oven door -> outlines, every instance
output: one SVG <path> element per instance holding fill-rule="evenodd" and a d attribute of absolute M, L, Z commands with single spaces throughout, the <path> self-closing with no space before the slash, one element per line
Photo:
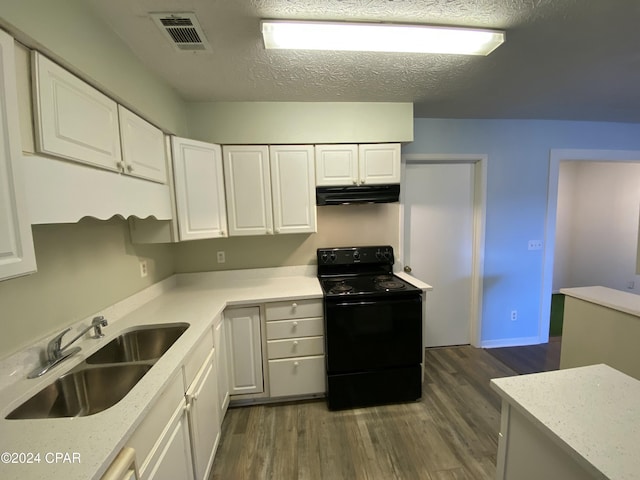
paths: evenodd
<path fill-rule="evenodd" d="M 422 307 L 421 294 L 408 297 L 368 300 L 325 300 L 325 312 L 327 359 L 327 374 L 355 372 L 420 364 L 422 360 Z"/>

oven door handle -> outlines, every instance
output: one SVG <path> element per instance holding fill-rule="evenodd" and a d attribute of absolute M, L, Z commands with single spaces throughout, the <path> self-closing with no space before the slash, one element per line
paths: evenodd
<path fill-rule="evenodd" d="M 420 295 L 416 297 L 408 298 L 389 298 L 377 300 L 350 300 L 352 301 L 343 300 L 335 303 L 329 302 L 331 306 L 338 307 L 348 307 L 365 306 L 385 304 L 406 303 L 421 303 L 422 299 Z"/>

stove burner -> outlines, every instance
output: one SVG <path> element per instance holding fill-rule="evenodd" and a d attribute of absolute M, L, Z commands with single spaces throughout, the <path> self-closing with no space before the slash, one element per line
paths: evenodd
<path fill-rule="evenodd" d="M 393 276 L 391 275 L 379 275 L 374 278 L 375 283 L 376 282 L 388 282 L 393 280 Z"/>
<path fill-rule="evenodd" d="M 402 283 L 397 281 L 394 281 L 390 280 L 392 281 L 381 281 L 377 283 L 377 287 L 386 291 L 404 289 L 406 285 Z"/>
<path fill-rule="evenodd" d="M 330 289 L 330 293 L 336 294 L 343 293 L 347 293 L 352 291 L 353 290 L 353 286 L 346 284 L 345 281 L 341 281 L 337 283 Z"/>

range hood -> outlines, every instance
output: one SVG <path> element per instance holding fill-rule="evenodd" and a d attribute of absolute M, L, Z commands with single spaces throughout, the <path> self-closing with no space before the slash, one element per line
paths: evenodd
<path fill-rule="evenodd" d="M 329 205 L 375 203 L 390 203 L 399 201 L 400 184 L 386 184 L 384 185 L 335 186 L 324 186 L 316 188 L 316 205 Z"/>

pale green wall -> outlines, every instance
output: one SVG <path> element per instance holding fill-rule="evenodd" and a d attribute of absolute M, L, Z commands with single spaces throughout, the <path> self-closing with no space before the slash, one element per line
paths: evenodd
<path fill-rule="evenodd" d="M 132 245 L 129 238 L 128 224 L 123 220 L 115 218 L 108 221 L 84 220 L 76 224 L 42 225 L 33 227 L 34 240 L 38 271 L 34 274 L 0 282 L 0 359 L 31 344 L 38 339 L 61 330 L 65 327 L 125 298 L 173 274 L 174 264 L 170 245 Z M 147 259 L 149 275 L 143 279 L 139 272 L 139 259 Z"/>
<path fill-rule="evenodd" d="M 203 102 L 187 104 L 190 137 L 203 141 L 224 144 L 259 144 L 350 143 L 409 142 L 413 140 L 413 103 L 295 102 Z"/>
<path fill-rule="evenodd" d="M 92 11 L 87 0 L 0 0 L 0 25 L 17 39 L 31 48 L 37 49 L 99 88 L 112 97 L 166 131 L 182 135 L 187 135 L 186 106 L 182 99 L 170 86 L 147 69 L 121 40 Z"/>
<path fill-rule="evenodd" d="M 318 233 L 303 234 L 245 237 L 192 241 L 179 243 L 174 246 L 176 272 L 180 272 L 275 267 L 280 266 L 313 264 L 316 260 L 316 248 L 341 246 L 391 244 L 396 250 L 399 246 L 399 203 L 389 204 L 346 205 L 317 207 Z M 225 251 L 226 264 L 218 264 L 216 258 L 216 251 Z"/>
<path fill-rule="evenodd" d="M 87 221 L 72 225 L 46 225 L 33 227 L 38 270 L 36 274 L 0 282 L 0 326 L 4 334 L 0 337 L 0 359 L 32 343 L 133 294 L 174 273 L 173 256 L 169 245 L 134 246 L 130 243 L 126 221 L 116 219 L 107 222 Z M 102 21 L 94 16 L 85 0 L 50 1 L 46 0 L 0 0 L 0 26 L 30 48 L 36 48 L 163 129 L 183 135 L 187 132 L 186 105 L 173 89 L 149 71 Z M 32 151 L 32 139 L 29 96 L 28 57 L 24 49 L 19 49 L 17 56 L 23 150 Z M 148 258 L 150 274 L 144 280 L 139 275 L 138 257 Z"/>

